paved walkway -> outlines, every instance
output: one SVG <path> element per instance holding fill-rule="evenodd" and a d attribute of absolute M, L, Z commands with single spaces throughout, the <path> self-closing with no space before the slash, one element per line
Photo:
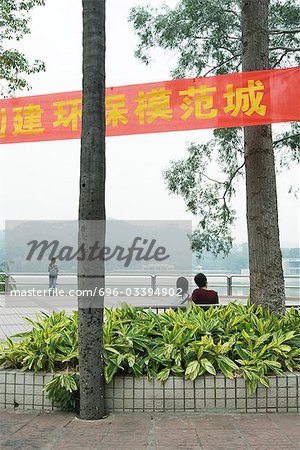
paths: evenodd
<path fill-rule="evenodd" d="M 94 449 L 109 450 L 167 450 L 181 449 L 192 450 L 196 449 L 213 450 L 281 450 L 300 449 L 300 414 L 256 414 L 212 415 L 193 413 L 138 413 L 115 414 L 103 420 L 86 422 L 78 419 L 72 414 L 62 413 L 10 412 L 0 411 L 0 449 L 28 450 L 35 449 L 49 450 L 77 449 L 84 450 Z"/>

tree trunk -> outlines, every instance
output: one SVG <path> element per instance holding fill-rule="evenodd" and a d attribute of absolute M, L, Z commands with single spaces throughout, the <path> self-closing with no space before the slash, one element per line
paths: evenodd
<path fill-rule="evenodd" d="M 87 248 L 97 241 L 100 248 L 105 247 L 105 0 L 83 0 L 83 93 L 80 180 L 79 219 L 79 231 L 78 236 L 79 248 L 83 243 Z M 104 387 L 102 342 L 103 308 L 103 296 L 99 295 L 99 288 L 104 288 L 104 263 L 98 259 L 93 261 L 85 258 L 78 262 L 78 288 L 86 291 L 79 298 L 78 305 L 79 323 L 78 327 L 79 339 L 80 402 L 80 417 L 87 420 L 98 419 L 104 416 Z M 91 290 L 95 295 L 87 294 L 87 290 Z"/>
<path fill-rule="evenodd" d="M 284 281 L 279 236 L 277 201 L 275 164 L 273 150 L 271 126 L 267 125 L 244 127 L 245 162 L 246 174 L 247 208 L 247 217 L 249 252 L 250 284 L 250 297 L 252 303 L 259 304 L 280 314 L 284 309 L 285 296 L 284 289 Z M 269 66 L 268 15 L 269 9 L 269 0 L 242 0 L 242 15 L 243 71 L 267 70 Z"/>

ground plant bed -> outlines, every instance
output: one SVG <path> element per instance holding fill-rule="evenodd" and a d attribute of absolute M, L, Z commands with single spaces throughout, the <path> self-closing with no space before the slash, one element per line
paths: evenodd
<path fill-rule="evenodd" d="M 194 305 L 184 311 L 171 309 L 161 313 L 125 306 L 119 309 L 106 309 L 103 330 L 103 340 L 104 374 L 106 382 L 105 402 L 107 411 L 199 411 L 208 409 L 246 412 L 299 411 L 300 331 L 300 310 L 293 308 L 280 317 L 253 305 L 244 306 L 233 303 L 224 307 L 203 309 Z M 30 331 L 6 339 L 0 346 L 0 406 L 6 408 L 33 408 L 50 409 L 55 406 L 60 409 L 77 410 L 79 405 L 79 394 L 80 382 L 78 370 L 78 316 L 76 311 L 69 315 L 61 311 L 48 315 L 43 313 L 37 316 L 37 320 L 28 319 L 32 326 Z"/>

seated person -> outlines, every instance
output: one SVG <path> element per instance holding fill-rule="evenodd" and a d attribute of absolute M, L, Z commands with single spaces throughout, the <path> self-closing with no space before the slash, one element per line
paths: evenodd
<path fill-rule="evenodd" d="M 198 273 L 194 278 L 195 284 L 199 287 L 193 291 L 192 296 L 192 301 L 196 304 L 218 304 L 219 302 L 218 295 L 216 291 L 207 289 L 207 277 L 202 273 Z"/>
<path fill-rule="evenodd" d="M 178 305 L 182 305 L 187 304 L 190 300 L 190 298 L 188 292 L 188 280 L 184 277 L 179 277 L 176 282 L 176 286 L 177 302 Z"/>

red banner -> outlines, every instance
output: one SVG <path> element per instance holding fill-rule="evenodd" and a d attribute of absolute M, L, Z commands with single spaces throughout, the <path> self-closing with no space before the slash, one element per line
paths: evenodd
<path fill-rule="evenodd" d="M 110 88 L 106 88 L 106 136 L 114 136 L 188 130 L 214 128 L 223 128 L 295 121 L 300 120 L 300 68 L 290 68 L 215 76 L 211 77 L 175 80 Z M 0 143 L 9 143 L 73 139 L 80 138 L 82 108 L 81 91 L 0 100 Z"/>

